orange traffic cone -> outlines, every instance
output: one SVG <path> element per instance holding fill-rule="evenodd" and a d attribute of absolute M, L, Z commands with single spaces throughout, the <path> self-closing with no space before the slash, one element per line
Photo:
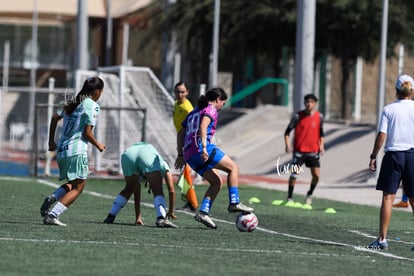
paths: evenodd
<path fill-rule="evenodd" d="M 191 171 L 190 167 L 186 164 L 184 168 L 183 172 L 180 177 L 177 184 L 181 189 L 182 194 L 193 208 L 197 208 L 198 207 L 198 203 L 194 187 L 192 184 Z"/>

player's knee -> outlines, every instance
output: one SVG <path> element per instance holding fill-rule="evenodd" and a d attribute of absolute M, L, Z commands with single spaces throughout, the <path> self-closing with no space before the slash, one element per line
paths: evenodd
<path fill-rule="evenodd" d="M 296 180 L 298 177 L 300 175 L 295 172 L 292 172 L 290 176 L 290 177 L 292 180 Z"/>
<path fill-rule="evenodd" d="M 230 161 L 232 162 L 228 162 L 230 163 L 226 165 L 226 167 L 225 171 L 228 173 L 240 174 L 239 173 L 239 168 L 237 164 L 232 160 Z"/>
<path fill-rule="evenodd" d="M 235 174 L 239 174 L 239 168 L 237 164 L 233 162 L 233 164 L 230 169 L 231 172 Z"/>
<path fill-rule="evenodd" d="M 63 184 L 61 187 L 64 189 L 67 194 L 72 188 L 72 185 L 70 184 Z"/>
<path fill-rule="evenodd" d="M 210 185 L 214 187 L 221 187 L 223 185 L 222 180 L 220 176 L 215 176 L 217 177 L 214 177 L 207 179 Z"/>

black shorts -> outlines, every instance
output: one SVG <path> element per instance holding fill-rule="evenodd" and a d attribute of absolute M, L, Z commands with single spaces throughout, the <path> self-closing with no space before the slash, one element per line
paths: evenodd
<path fill-rule="evenodd" d="M 387 193 L 394 194 L 396 193 L 401 182 L 403 186 L 405 194 L 409 197 L 414 197 L 414 150 L 407 150 L 409 151 L 391 152 L 386 152 L 383 158 L 379 175 L 376 187 L 376 189 Z"/>
<path fill-rule="evenodd" d="M 302 166 L 304 163 L 306 167 L 312 168 L 317 167 L 319 168 L 320 166 L 320 160 L 319 162 L 320 157 L 319 153 L 310 153 L 294 152 L 293 155 L 292 164 L 295 165 Z"/>

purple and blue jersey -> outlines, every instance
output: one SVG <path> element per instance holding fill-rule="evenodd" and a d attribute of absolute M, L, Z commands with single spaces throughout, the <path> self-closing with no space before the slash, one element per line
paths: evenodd
<path fill-rule="evenodd" d="M 218 114 L 217 110 L 210 104 L 208 106 L 201 110 L 197 107 L 191 112 L 190 112 L 182 123 L 182 125 L 186 130 L 184 146 L 184 159 L 187 160 L 193 155 L 198 153 L 202 151 L 202 145 L 201 138 L 199 132 L 200 125 L 201 121 L 204 116 L 208 116 L 211 120 L 211 121 L 207 128 L 207 145 L 211 143 L 212 137 L 214 136 L 216 129 Z"/>

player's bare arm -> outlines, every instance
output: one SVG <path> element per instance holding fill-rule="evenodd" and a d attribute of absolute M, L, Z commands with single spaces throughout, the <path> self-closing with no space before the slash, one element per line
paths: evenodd
<path fill-rule="evenodd" d="M 201 120 L 199 132 L 201 138 L 202 146 L 202 159 L 204 162 L 207 161 L 209 156 L 206 148 L 207 144 L 207 130 L 209 123 L 210 125 L 211 119 L 207 116 L 203 116 L 202 120 Z"/>
<path fill-rule="evenodd" d="M 376 157 L 379 151 L 384 143 L 386 139 L 386 134 L 382 132 L 379 132 L 377 135 L 374 145 L 373 151 L 372 152 L 370 156 L 369 168 L 371 171 L 375 171 L 376 169 Z"/>
<path fill-rule="evenodd" d="M 103 144 L 97 141 L 93 134 L 93 126 L 89 125 L 86 125 L 83 132 L 83 137 L 89 142 L 93 145 L 101 152 L 107 147 Z"/>

